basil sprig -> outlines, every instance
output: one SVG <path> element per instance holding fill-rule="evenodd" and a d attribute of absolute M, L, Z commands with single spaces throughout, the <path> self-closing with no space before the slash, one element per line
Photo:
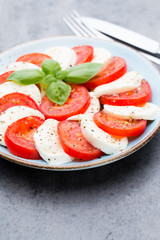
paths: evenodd
<path fill-rule="evenodd" d="M 71 87 L 65 82 L 77 84 L 81 84 L 86 82 L 92 78 L 99 71 L 102 66 L 102 64 L 96 63 L 86 63 L 82 64 L 72 67 L 65 71 L 62 70 L 59 63 L 55 61 L 50 59 L 47 59 L 42 62 L 42 71 L 38 69 L 29 69 L 17 71 L 13 72 L 7 79 L 7 80 L 11 80 L 20 84 L 28 85 L 33 84 L 41 83 L 41 85 L 45 84 L 46 88 L 46 94 L 49 99 L 53 102 L 57 104 L 62 105 L 65 103 L 69 96 L 71 91 Z"/>

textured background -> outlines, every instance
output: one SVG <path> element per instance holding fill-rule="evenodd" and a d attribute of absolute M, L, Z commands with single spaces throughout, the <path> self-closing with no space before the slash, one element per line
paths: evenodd
<path fill-rule="evenodd" d="M 153 140 L 140 150 L 132 155 L 116 163 L 100 168 L 76 172 L 50 172 L 31 169 L 19 166 L 6 161 L 0 158 L 0 240 L 34 239 L 61 240 L 89 240 L 160 240 L 160 200 L 160 133 L 158 133 Z M 126 1 L 118 0 L 80 0 L 60 0 L 56 1 L 52 0 L 40 0 L 36 1 L 26 0 L 0 0 L 0 52 L 21 43 L 40 38 L 65 35 L 71 35 L 71 32 L 62 20 L 62 16 L 68 14 L 71 9 L 76 9 L 81 14 L 110 21 L 144 34 L 156 40 L 160 40 L 160 4 L 159 0 L 130 0 Z"/>

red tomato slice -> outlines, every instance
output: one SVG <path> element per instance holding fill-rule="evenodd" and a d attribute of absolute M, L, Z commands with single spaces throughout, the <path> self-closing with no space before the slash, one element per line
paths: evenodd
<path fill-rule="evenodd" d="M 41 53 L 31 53 L 24 55 L 20 57 L 15 61 L 18 62 L 28 62 L 36 65 L 40 67 L 41 67 L 41 63 L 45 60 L 48 59 L 52 59 L 51 57 L 45 54 Z"/>
<path fill-rule="evenodd" d="M 41 112 L 45 115 L 46 118 L 52 118 L 60 121 L 63 120 L 64 120 L 71 116 L 78 114 L 83 113 L 86 111 L 90 104 L 90 96 L 88 91 L 84 86 L 72 84 L 71 87 L 71 91 L 70 95 L 65 103 L 61 106 L 54 103 L 47 98 L 45 95 L 39 107 Z"/>
<path fill-rule="evenodd" d="M 123 58 L 117 57 L 113 57 L 112 61 L 108 66 L 107 64 L 106 68 L 101 71 L 95 76 L 87 82 L 83 84 L 86 88 L 91 89 L 93 89 L 100 85 L 102 85 L 113 81 L 119 78 L 127 72 L 127 66 L 126 62 Z"/>
<path fill-rule="evenodd" d="M 7 78 L 15 71 L 9 71 L 7 72 L 6 72 L 0 75 L 0 84 L 4 83 L 5 81 L 6 83 Z"/>
<path fill-rule="evenodd" d="M 129 137 L 137 136 L 143 133 L 146 127 L 147 121 L 148 120 L 132 120 L 132 121 L 120 119 L 110 116 L 102 111 L 100 111 L 94 115 L 94 121 L 98 127 L 102 129 L 104 131 L 112 135 L 118 136 Z"/>
<path fill-rule="evenodd" d="M 39 159 L 41 158 L 37 150 L 36 150 L 34 141 L 33 136 L 35 132 L 42 123 L 43 125 L 44 120 L 40 118 L 35 116 L 30 116 L 32 117 L 26 117 L 17 121 L 16 121 L 9 126 L 6 131 L 5 136 L 5 142 L 10 152 L 16 156 L 28 159 Z"/>
<path fill-rule="evenodd" d="M 36 103 L 33 99 L 26 95 L 21 93 L 11 93 L 6 95 L 1 98 L 0 99 L 0 114 L 6 110 L 11 107 L 20 105 L 22 106 L 26 106 L 32 108 L 36 110 L 40 110 L 39 109 Z"/>
<path fill-rule="evenodd" d="M 150 101 L 152 97 L 152 93 L 151 88 L 148 82 L 144 80 L 142 80 L 141 86 L 131 91 L 129 91 L 122 93 L 114 95 L 104 95 L 100 97 L 100 100 L 101 104 L 106 104 L 122 106 L 135 105 L 135 106 L 144 104 L 149 101 Z"/>
<path fill-rule="evenodd" d="M 72 48 L 76 53 L 77 57 L 77 61 L 76 61 L 75 65 L 82 64 L 88 62 L 90 62 L 93 58 L 93 51 L 94 51 L 92 46 L 85 45 L 83 46 L 77 46 L 73 48 Z"/>
<path fill-rule="evenodd" d="M 58 123 L 58 132 L 62 146 L 65 152 L 72 157 L 73 157 L 84 160 L 89 160 L 94 159 L 101 156 L 102 154 L 102 152 L 98 149 L 93 146 L 86 140 L 82 134 L 80 126 L 80 123 L 75 121 L 70 121 L 66 120 Z"/>

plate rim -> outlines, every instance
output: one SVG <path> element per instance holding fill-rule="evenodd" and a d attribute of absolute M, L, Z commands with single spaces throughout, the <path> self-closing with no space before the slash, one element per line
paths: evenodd
<path fill-rule="evenodd" d="M 86 161 L 85 164 L 68 165 L 45 165 L 38 163 L 36 163 L 36 160 L 32 160 L 32 163 L 27 160 L 20 159 L 15 156 L 11 156 L 5 153 L 0 150 L 0 157 L 1 157 L 9 161 L 26 167 L 30 167 L 32 168 L 45 170 L 60 171 L 79 170 L 83 170 L 92 168 L 99 167 L 112 163 L 128 156 L 135 152 L 141 148 L 149 142 L 156 134 L 160 129 L 160 119 L 159 121 L 155 127 L 153 128 L 151 132 L 135 145 L 127 150 L 125 150 L 121 152 L 114 156 L 110 155 L 110 157 L 105 158 L 105 157 L 101 160 L 94 162 Z M 62 38 L 63 38 L 86 39 L 102 41 L 107 41 L 105 42 L 111 43 L 109 41 L 97 38 L 82 37 L 78 37 L 73 35 L 69 35 L 65 36 L 58 36 L 43 38 L 33 40 L 16 45 L 0 53 L 0 57 L 6 53 L 13 50 L 17 48 L 20 48 L 28 44 L 34 43 L 47 40 Z M 133 51 L 144 59 L 151 64 L 154 69 L 160 74 L 159 68 L 155 65 L 149 60 L 140 53 L 134 49 L 121 43 L 114 41 L 113 40 L 112 44 L 119 45 L 129 49 L 129 50 Z"/>

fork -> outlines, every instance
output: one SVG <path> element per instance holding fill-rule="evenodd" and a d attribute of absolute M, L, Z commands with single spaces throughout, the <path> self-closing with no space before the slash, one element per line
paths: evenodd
<path fill-rule="evenodd" d="M 69 27 L 75 34 L 76 36 L 81 37 L 89 37 L 94 38 L 105 39 L 109 41 L 114 41 L 109 37 L 108 37 L 96 30 L 86 25 L 81 16 L 74 10 L 73 10 L 71 14 L 68 16 L 63 17 L 63 19 Z"/>
<path fill-rule="evenodd" d="M 76 36 L 81 37 L 85 37 L 96 38 L 109 41 L 111 42 L 115 42 L 116 41 L 111 38 L 106 36 L 95 29 L 94 29 L 87 25 L 79 14 L 74 10 L 73 10 L 71 14 L 67 16 L 63 17 L 63 19 L 68 26 Z M 140 51 L 137 51 L 140 53 L 145 57 L 151 61 L 159 65 L 160 65 L 160 59 L 157 58 L 146 53 L 144 53 Z"/>

